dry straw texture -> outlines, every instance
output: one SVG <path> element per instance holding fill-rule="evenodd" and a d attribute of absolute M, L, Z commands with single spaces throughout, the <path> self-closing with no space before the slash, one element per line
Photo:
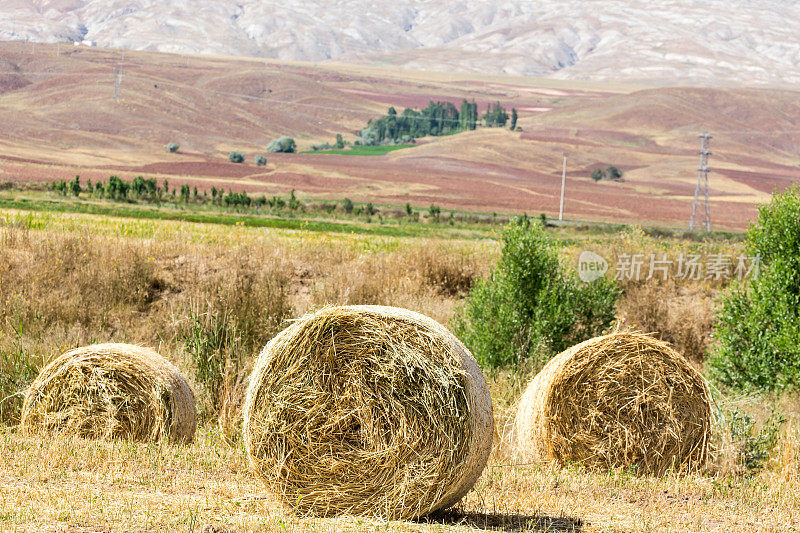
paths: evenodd
<path fill-rule="evenodd" d="M 45 367 L 29 388 L 24 402 L 21 423 L 22 428 L 29 431 L 63 432 L 91 438 L 125 438 L 144 441 L 192 442 L 196 426 L 195 397 L 186 380 L 174 366 L 152 349 L 124 344 L 98 344 L 75 349 L 60 356 Z"/>
<path fill-rule="evenodd" d="M 491 400 L 485 379 L 471 354 L 445 327 L 422 315 L 399 308 L 372 306 L 329 307 L 299 319 L 270 342 L 260 355 L 251 378 L 244 410 L 244 438 L 251 465 L 287 506 L 304 515 L 331 516 L 347 513 L 393 519 L 411 519 L 455 504 L 473 487 L 486 464 L 492 446 L 493 420 Z"/>
<path fill-rule="evenodd" d="M 572 347 L 552 359 L 528 386 L 522 398 L 515 422 L 516 451 L 522 461 L 554 460 L 562 464 L 575 462 L 596 468 L 633 467 L 641 474 L 661 474 L 670 469 L 681 471 L 698 467 L 707 460 L 711 423 L 711 410 L 707 388 L 701 375 L 679 354 L 663 342 L 641 333 L 623 332 L 594 338 Z"/>

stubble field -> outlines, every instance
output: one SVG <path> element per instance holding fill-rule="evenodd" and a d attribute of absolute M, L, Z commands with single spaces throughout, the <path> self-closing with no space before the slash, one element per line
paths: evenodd
<path fill-rule="evenodd" d="M 212 392 L 194 380 L 195 368 L 184 342 L 194 312 L 213 318 L 231 313 L 246 330 L 239 339 L 245 374 L 259 348 L 289 320 L 310 309 L 333 303 L 372 303 L 408 307 L 448 325 L 472 283 L 490 272 L 500 253 L 497 228 L 465 235 L 456 229 L 442 230 L 437 238 L 348 234 L 3 209 L 0 213 L 0 372 L 2 389 L 0 447 L 0 529 L 14 531 L 284 531 L 754 531 L 785 531 L 799 528 L 800 413 L 793 398 L 737 399 L 715 392 L 715 457 L 707 468 L 688 476 L 642 477 L 626 471 L 592 472 L 579 467 L 513 463 L 509 451 L 508 428 L 516 403 L 533 370 L 525 367 L 487 374 L 495 406 L 495 446 L 487 468 L 473 491 L 455 509 L 415 522 L 381 522 L 359 518 L 321 519 L 299 518 L 280 508 L 249 470 L 240 441 L 235 440 L 236 405 L 225 406 L 234 416 L 224 417 L 214 410 Z M 196 442 L 187 446 L 151 445 L 23 435 L 15 429 L 22 391 L 43 364 L 72 346 L 113 340 L 151 345 L 179 366 L 190 379 L 199 399 L 200 425 Z M 620 324 L 660 333 L 700 366 L 710 338 L 714 302 L 723 282 L 620 281 L 624 292 L 617 313 Z M 700 241 L 666 235 L 650 236 L 637 229 L 609 232 L 588 228 L 549 229 L 562 243 L 564 261 L 572 266 L 581 249 L 601 250 L 610 259 L 624 253 L 739 253 L 742 247 L 737 236 Z M 759 425 L 775 402 L 787 420 L 761 471 L 747 471 L 740 462 L 744 442 L 731 428 L 732 412 L 748 412 Z"/>

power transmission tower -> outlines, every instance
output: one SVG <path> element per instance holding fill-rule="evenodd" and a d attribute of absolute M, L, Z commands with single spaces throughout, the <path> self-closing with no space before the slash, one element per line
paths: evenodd
<path fill-rule="evenodd" d="M 700 164 L 698 171 L 698 176 L 692 209 L 692 214 L 689 227 L 689 231 L 693 231 L 695 223 L 704 221 L 706 231 L 710 233 L 710 208 L 709 197 L 708 164 L 710 153 L 709 149 L 711 137 L 709 133 L 705 133 L 701 135 Z M 697 211 L 701 189 L 704 195 L 704 218 L 700 219 L 697 216 Z"/>
<path fill-rule="evenodd" d="M 113 96 L 114 100 L 119 99 L 121 93 L 121 85 L 123 77 L 123 71 L 121 66 L 115 66 L 114 69 L 115 80 Z"/>

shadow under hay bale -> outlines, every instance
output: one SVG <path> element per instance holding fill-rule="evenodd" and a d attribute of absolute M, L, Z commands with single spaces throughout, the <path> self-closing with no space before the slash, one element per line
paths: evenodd
<path fill-rule="evenodd" d="M 555 517 L 544 515 L 534 515 L 515 513 L 488 513 L 462 512 L 454 510 L 447 510 L 437 512 L 429 516 L 419 519 L 420 524 L 440 524 L 452 527 L 465 527 L 471 530 L 515 533 L 520 532 L 545 532 L 552 533 L 565 532 L 578 533 L 582 530 L 584 525 L 582 520 L 569 517 Z"/>
<path fill-rule="evenodd" d="M 21 423 L 22 430 L 65 433 L 91 438 L 124 438 L 142 441 L 190 442 L 194 439 L 196 419 L 194 394 L 179 370 L 152 349 L 124 344 L 98 344 L 75 349 L 60 356 L 45 367 L 27 391 L 22 410 Z"/>
<path fill-rule="evenodd" d="M 665 343 L 641 333 L 623 332 L 594 338 L 572 347 L 553 358 L 531 382 L 522 397 L 515 422 L 516 453 L 520 461 L 552 460 L 562 464 L 577 463 L 596 468 L 630 468 L 641 474 L 659 475 L 669 470 L 684 471 L 702 466 L 707 461 L 711 426 L 710 400 L 704 379 L 683 357 Z"/>
<path fill-rule="evenodd" d="M 253 468 L 284 504 L 303 515 L 332 516 L 346 513 L 393 519 L 415 518 L 455 504 L 474 486 L 487 462 L 493 438 L 493 409 L 486 381 L 471 354 L 446 328 L 425 316 L 402 309 L 376 306 L 329 307 L 300 319 L 273 339 L 260 354 L 250 381 L 244 411 L 244 441 Z"/>

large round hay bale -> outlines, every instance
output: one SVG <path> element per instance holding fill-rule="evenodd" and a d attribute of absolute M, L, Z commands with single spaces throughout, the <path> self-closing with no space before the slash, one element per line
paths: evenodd
<path fill-rule="evenodd" d="M 681 471 L 702 465 L 707 458 L 711 423 L 711 410 L 708 392 L 704 379 L 683 357 L 665 343 L 641 333 L 623 332 L 594 338 L 572 347 L 553 358 L 531 382 L 523 395 L 515 421 L 516 451 L 523 461 L 555 461 L 561 464 L 577 463 L 596 468 L 634 468 L 638 473 L 658 475 L 670 469 Z"/>
<path fill-rule="evenodd" d="M 493 438 L 493 411 L 486 381 L 471 354 L 445 327 L 422 315 L 403 309 L 375 306 L 330 307 L 302 317 L 269 342 L 258 358 L 250 382 L 244 409 L 244 441 L 252 465 L 274 494 L 297 513 L 328 517 L 345 513 L 408 520 L 457 503 L 474 485 L 488 460 Z"/>
<path fill-rule="evenodd" d="M 193 440 L 196 426 L 195 397 L 186 380 L 175 366 L 151 349 L 125 344 L 98 344 L 72 350 L 61 355 L 45 367 L 27 391 L 22 411 L 21 425 L 24 430 L 66 433 L 91 438 L 124 438 L 143 441 L 189 442 Z"/>

